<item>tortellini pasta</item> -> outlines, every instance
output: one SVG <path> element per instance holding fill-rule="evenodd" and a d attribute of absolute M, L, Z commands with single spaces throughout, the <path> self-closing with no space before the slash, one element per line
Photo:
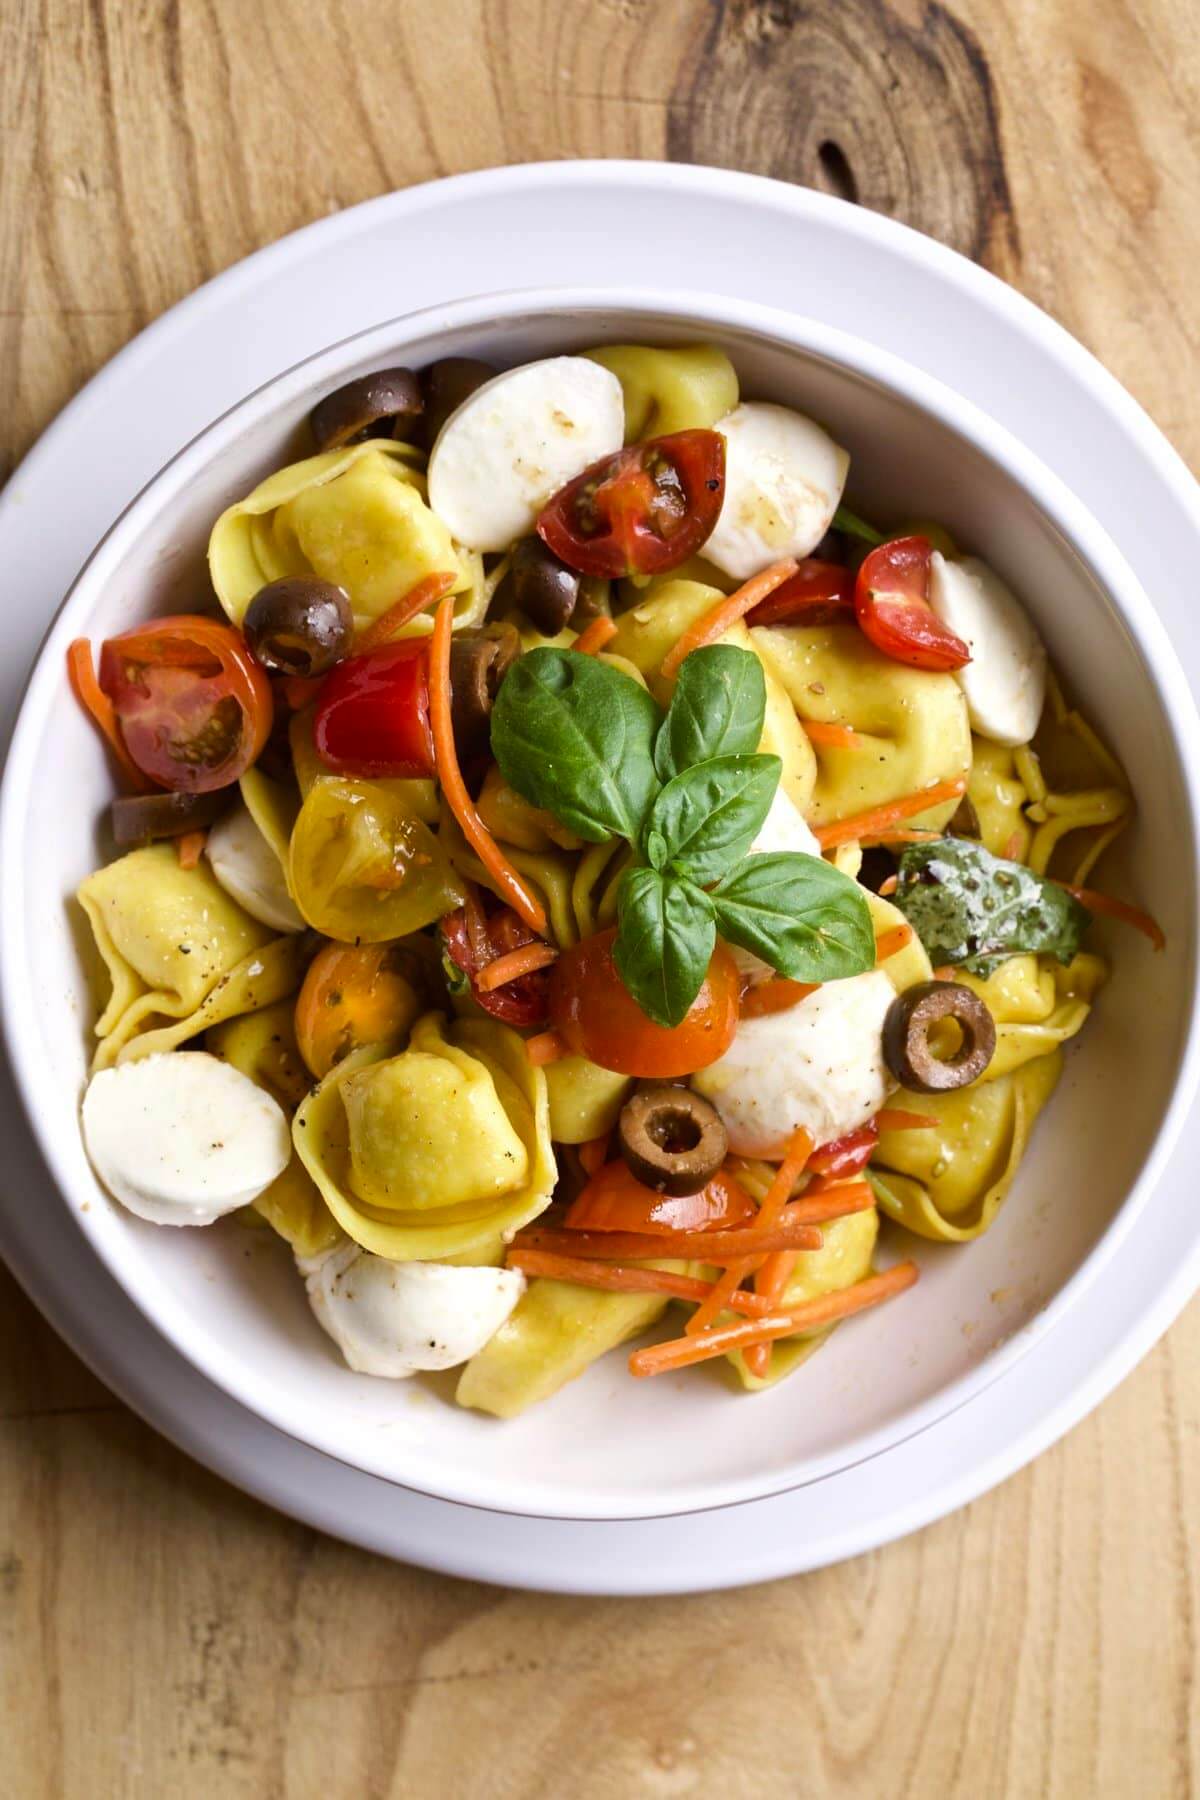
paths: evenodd
<path fill-rule="evenodd" d="M 585 1143 L 601 1137 L 616 1126 L 621 1108 L 634 1086 L 632 1079 L 601 1067 L 583 1056 L 570 1054 L 550 1063 L 545 1068 L 549 1102 L 551 1133 L 555 1142 L 571 1145 Z"/>
<path fill-rule="evenodd" d="M 1080 1031 L 1089 1013 L 1094 996 L 1107 977 L 1107 966 L 1099 956 L 1081 952 L 1065 967 L 1051 957 L 1019 956 L 1008 959 L 986 979 L 958 970 L 955 979 L 973 989 L 984 1001 L 996 1023 L 996 1051 L 979 1081 L 993 1081 L 1064 1044 Z"/>
<path fill-rule="evenodd" d="M 695 428 L 710 428 L 738 405 L 739 391 L 737 375 L 728 357 L 715 346 L 702 344 L 672 348 L 625 345 L 606 346 L 584 353 L 592 360 L 609 369 L 621 383 L 625 409 L 625 434 L 627 443 Z"/>
<path fill-rule="evenodd" d="M 551 846 L 538 850 L 520 848 L 501 836 L 508 859 L 524 878 L 546 911 L 551 939 L 562 949 L 614 922 L 616 911 L 616 888 L 631 854 L 617 839 L 603 845 L 586 847 L 582 854 Z M 438 837 L 457 875 L 487 889 L 501 899 L 505 898 L 493 875 L 468 846 L 458 826 L 447 812 L 443 816 Z"/>
<path fill-rule="evenodd" d="M 818 1250 L 800 1253 L 780 1303 L 789 1307 L 850 1287 L 869 1276 L 878 1232 L 878 1213 L 871 1208 L 830 1222 L 824 1227 L 822 1245 Z M 775 1341 L 766 1377 L 752 1375 L 741 1352 L 735 1351 L 728 1358 L 740 1384 L 749 1391 L 757 1391 L 774 1385 L 795 1370 L 826 1339 L 833 1326 Z"/>
<path fill-rule="evenodd" d="M 294 1120 L 295 1146 L 341 1228 L 365 1249 L 395 1260 L 438 1260 L 478 1264 L 499 1261 L 505 1239 L 547 1207 L 556 1179 L 544 1073 L 531 1067 L 519 1036 L 491 1020 L 457 1020 L 449 1026 L 433 1013 L 416 1022 L 407 1049 L 392 1057 L 371 1049 L 352 1053 L 303 1101 Z"/>

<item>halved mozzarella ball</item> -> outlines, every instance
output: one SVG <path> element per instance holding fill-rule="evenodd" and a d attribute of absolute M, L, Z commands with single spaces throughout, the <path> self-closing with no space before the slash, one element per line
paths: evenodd
<path fill-rule="evenodd" d="M 742 1021 L 726 1055 L 691 1078 L 692 1087 L 712 1101 L 726 1126 L 731 1150 L 754 1157 L 776 1149 L 803 1126 L 818 1146 L 864 1124 L 882 1105 L 892 1084 L 883 1056 L 881 1029 L 896 994 L 885 972 L 875 971 L 828 983 L 787 1011 Z"/>
<path fill-rule="evenodd" d="M 1024 608 L 1001 579 L 980 559 L 969 557 L 952 562 L 937 551 L 932 556 L 929 598 L 936 615 L 970 647 L 972 661 L 955 672 L 966 699 L 971 727 L 982 736 L 1005 746 L 1019 746 L 1031 740 L 1037 728 L 1046 694 L 1046 650 Z"/>
<path fill-rule="evenodd" d="M 521 1271 L 423 1262 L 396 1262 L 371 1253 L 348 1241 L 319 1259 L 299 1263 L 313 1311 L 351 1369 L 364 1374 L 395 1379 L 408 1377 L 419 1371 L 446 1369 L 466 1361 L 480 1351 L 513 1311 L 526 1286 Z"/>
<path fill-rule="evenodd" d="M 240 803 L 220 819 L 210 830 L 205 848 L 213 873 L 220 884 L 252 917 L 280 932 L 302 931 L 306 926 L 289 893 L 280 859 L 259 828 L 245 803 Z"/>
<path fill-rule="evenodd" d="M 276 1101 L 236 1068 L 205 1052 L 173 1052 L 150 1056 L 101 1071 L 90 1082 L 81 1108 L 84 1142 L 95 1171 L 113 1196 L 135 1214 L 153 1223 L 176 1226 L 202 1226 L 253 1201 L 283 1171 L 291 1156 L 291 1135 L 286 1117 Z"/>
<path fill-rule="evenodd" d="M 446 421 L 433 447 L 428 466 L 429 503 L 460 543 L 475 551 L 500 551 L 532 530 L 539 512 L 553 494 L 596 460 L 621 449 L 624 441 L 624 404 L 621 386 L 613 372 L 582 357 L 563 356 L 533 363 L 504 372 L 477 389 Z"/>
<path fill-rule="evenodd" d="M 702 556 L 730 576 L 744 580 L 781 558 L 809 556 L 829 528 L 843 492 L 850 456 L 815 421 L 782 406 L 751 401 L 740 405 L 715 426 L 726 438 L 726 487 L 718 523 L 703 546 Z"/>
<path fill-rule="evenodd" d="M 766 818 L 751 846 L 750 854 L 795 852 L 821 856 L 819 842 L 794 803 L 779 787 L 776 792 Z M 731 944 L 730 950 L 744 982 L 755 984 L 771 978 L 775 972 L 772 967 L 752 952 Z"/>

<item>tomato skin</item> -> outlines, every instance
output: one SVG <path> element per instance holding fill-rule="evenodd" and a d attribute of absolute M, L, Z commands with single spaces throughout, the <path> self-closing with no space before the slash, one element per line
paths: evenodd
<path fill-rule="evenodd" d="M 678 566 L 699 549 L 716 524 L 725 495 L 725 440 L 717 431 L 693 429 L 638 443 L 596 462 L 552 497 L 537 520 L 538 536 L 561 561 L 581 574 L 614 579 L 637 573 L 654 575 Z"/>
<path fill-rule="evenodd" d="M 618 1159 L 605 1165 L 587 1183 L 568 1210 L 564 1223 L 567 1228 L 594 1231 L 664 1232 L 732 1227 L 747 1223 L 758 1214 L 755 1203 L 738 1182 L 721 1170 L 699 1193 L 683 1197 L 665 1196 L 639 1182 L 624 1162 Z"/>
<path fill-rule="evenodd" d="M 314 719 L 314 744 L 323 764 L 337 773 L 371 778 L 424 777 L 434 774 L 435 763 L 429 708 L 428 642 L 422 638 L 390 643 L 341 661 L 324 679 Z"/>
<path fill-rule="evenodd" d="M 926 671 L 944 672 L 963 667 L 971 660 L 969 647 L 940 621 L 927 602 L 932 548 L 927 538 L 913 536 L 891 540 L 872 550 L 859 567 L 854 598 L 856 618 L 864 634 L 875 647 L 890 658 Z"/>
<path fill-rule="evenodd" d="M 103 643 L 99 666 L 99 685 L 112 701 L 120 733 L 131 760 L 148 778 L 172 792 L 213 792 L 233 784 L 257 758 L 266 743 L 273 721 L 273 700 L 269 679 L 250 653 L 241 634 L 228 624 L 200 615 L 177 615 L 151 621 Z"/>
<path fill-rule="evenodd" d="M 770 625 L 793 624 L 816 626 L 854 618 L 854 578 L 851 572 L 841 565 L 808 558 L 801 562 L 796 573 L 774 590 L 747 618 L 748 625 Z"/>
<path fill-rule="evenodd" d="M 873 1120 L 865 1125 L 817 1149 L 809 1159 L 808 1168 L 812 1173 L 828 1177 L 843 1178 L 860 1172 L 868 1163 L 876 1147 L 878 1139 L 878 1129 Z"/>
<path fill-rule="evenodd" d="M 309 966 L 296 1001 L 294 1017 L 297 1041 L 304 1063 L 319 1080 L 346 1055 L 363 1045 L 394 1040 L 407 1030 L 420 1010 L 419 982 L 412 954 L 388 943 L 356 946 L 328 943 Z"/>
<path fill-rule="evenodd" d="M 516 1027 L 533 1028 L 546 1024 L 549 1007 L 549 969 L 537 970 L 491 990 L 480 991 L 475 978 L 494 958 L 538 940 L 537 934 L 508 906 L 486 915 L 479 914 L 473 931 L 469 924 L 465 907 L 444 916 L 439 923 L 447 957 L 469 978 L 473 1000 L 489 1015 Z"/>
<path fill-rule="evenodd" d="M 549 974 L 550 1024 L 571 1050 L 612 1071 L 636 1076 L 673 1078 L 688 1075 L 716 1061 L 728 1048 L 738 1026 L 739 971 L 729 952 L 718 942 L 698 996 L 681 1024 L 670 1029 L 656 1024 L 643 1012 L 618 976 L 612 953 L 617 930 L 610 927 L 563 952 Z"/>

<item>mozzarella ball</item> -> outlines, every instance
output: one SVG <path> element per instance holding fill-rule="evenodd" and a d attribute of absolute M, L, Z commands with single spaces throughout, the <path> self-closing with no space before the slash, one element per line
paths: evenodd
<path fill-rule="evenodd" d="M 779 405 L 753 402 L 741 404 L 716 425 L 726 440 L 726 490 L 718 523 L 703 546 L 703 556 L 728 575 L 743 581 L 781 558 L 809 556 L 830 527 L 844 488 L 850 457 L 813 420 Z"/>
<path fill-rule="evenodd" d="M 973 660 L 954 673 L 965 695 L 971 727 L 983 737 L 1012 748 L 1027 743 L 1035 734 L 1044 704 L 1047 661 L 1045 647 L 1024 608 L 1000 578 L 981 560 L 970 557 L 952 562 L 936 551 L 932 557 L 929 598 L 934 611 L 946 626 L 967 643 Z"/>
<path fill-rule="evenodd" d="M 212 870 L 220 885 L 254 918 L 278 932 L 296 932 L 304 930 L 304 922 L 289 893 L 281 861 L 261 831 L 244 802 L 223 816 L 210 830 L 205 848 Z"/>

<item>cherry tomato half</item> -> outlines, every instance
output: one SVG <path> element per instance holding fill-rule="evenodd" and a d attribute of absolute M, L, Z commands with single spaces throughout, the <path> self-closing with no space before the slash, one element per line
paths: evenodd
<path fill-rule="evenodd" d="M 877 649 L 892 659 L 927 671 L 951 671 L 971 661 L 969 646 L 941 622 L 927 601 L 932 550 L 928 540 L 917 535 L 888 541 L 871 551 L 859 567 L 855 590 L 855 613 L 862 632 Z"/>
<path fill-rule="evenodd" d="M 617 931 L 611 929 L 585 939 L 561 954 L 550 974 L 550 1023 L 571 1051 L 615 1072 L 644 1077 L 679 1077 L 707 1066 L 721 1057 L 733 1039 L 738 1019 L 739 975 L 731 954 L 718 942 L 698 996 L 680 1026 L 662 1027 L 648 1018 L 621 981 L 611 954 Z"/>
<path fill-rule="evenodd" d="M 878 1129 L 873 1120 L 865 1125 L 817 1149 L 809 1159 L 808 1168 L 810 1172 L 829 1177 L 843 1178 L 859 1172 L 867 1165 L 877 1145 Z"/>
<path fill-rule="evenodd" d="M 459 908 L 439 921 L 447 956 L 470 981 L 472 995 L 481 1008 L 494 1017 L 518 1027 L 532 1028 L 545 1024 L 548 1016 L 549 969 L 540 969 L 489 991 L 479 991 L 475 979 L 484 967 L 499 956 L 538 940 L 537 936 L 511 908 L 502 907 L 486 915 L 479 906 L 469 922 L 466 908 Z"/>
<path fill-rule="evenodd" d="M 422 1010 L 421 981 L 414 956 L 402 946 L 379 944 L 352 946 L 330 943 L 312 960 L 297 998 L 294 1019 L 298 1047 L 307 1067 L 318 1080 L 349 1053 L 363 1045 L 400 1040 Z"/>
<path fill-rule="evenodd" d="M 112 701 L 122 739 L 136 767 L 164 788 L 182 792 L 207 792 L 230 786 L 257 759 L 272 729 L 273 705 L 269 679 L 250 653 L 240 633 L 227 624 L 199 615 L 179 615 L 155 620 L 106 641 L 100 650 L 99 685 Z"/>
<path fill-rule="evenodd" d="M 714 528 L 722 506 L 725 480 L 725 440 L 717 431 L 692 429 L 633 445 L 592 465 L 550 499 L 536 523 L 539 536 L 561 561 L 582 574 L 613 579 L 636 573 L 654 574 L 676 567 L 697 551 Z"/>
<path fill-rule="evenodd" d="M 639 1182 L 622 1159 L 604 1165 L 576 1197 L 563 1222 L 568 1228 L 595 1231 L 665 1232 L 730 1227 L 750 1222 L 758 1210 L 753 1200 L 732 1177 L 721 1171 L 697 1194 L 681 1197 L 663 1195 Z"/>
<path fill-rule="evenodd" d="M 325 766 L 341 774 L 369 777 L 424 777 L 434 774 L 434 753 L 429 711 L 428 642 L 422 638 L 397 641 L 343 660 L 324 680 L 313 721 L 316 752 Z"/>
<path fill-rule="evenodd" d="M 823 625 L 854 617 L 854 578 L 851 571 L 840 565 L 809 558 L 801 562 L 796 573 L 776 588 L 749 615 L 747 623 L 753 625 L 777 625 L 782 624 Z"/>

